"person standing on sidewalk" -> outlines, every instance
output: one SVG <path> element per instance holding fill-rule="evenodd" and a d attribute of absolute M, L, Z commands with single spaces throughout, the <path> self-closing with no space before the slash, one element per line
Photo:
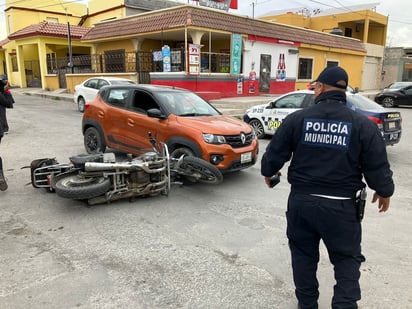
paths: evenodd
<path fill-rule="evenodd" d="M 319 285 L 316 274 L 319 260 L 319 247 L 321 239 L 327 248 L 330 262 L 334 265 L 335 281 L 332 309 L 357 308 L 357 301 L 361 299 L 361 291 L 359 283 L 361 263 L 365 261 L 361 251 L 361 219 L 363 214 L 357 211 L 359 203 L 355 203 L 357 192 L 365 187 L 364 179 L 369 187 L 374 191 L 372 203 L 378 202 L 378 212 L 387 212 L 394 189 L 392 174 L 387 157 L 385 142 L 377 126 L 370 120 L 346 107 L 346 90 L 348 83 L 348 77 L 346 71 L 340 67 L 331 67 L 323 70 L 315 82 L 315 105 L 295 112 L 286 117 L 269 144 L 262 158 L 261 173 L 265 178 L 266 183 L 270 188 L 270 176 L 281 175 L 280 170 L 287 161 L 292 160 L 288 169 L 288 180 L 291 185 L 286 214 L 287 220 L 287 234 L 291 254 L 295 292 L 298 302 L 298 308 L 318 309 Z"/>
<path fill-rule="evenodd" d="M 6 180 L 4 176 L 3 167 L 3 163 L 1 155 L 0 157 L 0 191 L 4 191 L 7 190 L 8 186 Z M 0 144 L 3 137 L 3 133 L 1 119 L 0 122 Z"/>
<path fill-rule="evenodd" d="M 9 129 L 8 128 L 5 112 L 5 109 L 10 105 L 10 101 L 8 100 L 4 94 L 4 88 L 7 84 L 7 79 L 4 75 L 0 75 L 0 144 L 3 137 L 5 128 Z M 7 190 L 8 186 L 6 180 L 4 176 L 3 163 L 1 156 L 0 157 L 0 191 L 4 191 Z M 2 112 L 4 109 L 4 115 Z"/>
<path fill-rule="evenodd" d="M 3 97 L 1 98 L 2 102 L 0 102 L 0 121 L 2 124 L 3 134 L 7 134 L 9 130 L 9 127 L 7 119 L 6 110 L 9 108 L 13 108 L 14 99 L 10 92 L 9 87 L 9 85 L 7 75 L 1 74 L 0 77 L 0 93 Z"/>

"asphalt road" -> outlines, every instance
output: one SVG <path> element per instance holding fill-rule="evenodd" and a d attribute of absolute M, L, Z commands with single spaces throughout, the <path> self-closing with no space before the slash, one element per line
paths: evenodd
<path fill-rule="evenodd" d="M 284 176 L 276 189 L 267 189 L 259 172 L 259 164 L 247 170 L 226 176 L 220 186 L 197 185 L 173 187 L 170 195 L 138 199 L 134 202 L 122 201 L 90 207 L 80 201 L 65 199 L 29 185 L 30 173 L 28 169 L 20 169 L 36 158 L 55 157 L 61 162 L 68 162 L 68 156 L 84 153 L 82 136 L 80 131 L 81 117 L 74 103 L 46 99 L 15 93 L 16 107 L 8 112 L 10 131 L 0 146 L 0 153 L 3 158 L 9 189 L 0 193 L 0 308 L 29 308 L 33 309 L 78 308 L 263 308 L 289 309 L 296 308 L 290 265 L 290 257 L 285 234 L 285 207 L 289 186 Z M 396 184 L 396 193 L 391 202 L 391 209 L 386 214 L 379 214 L 375 206 L 368 202 L 363 227 L 363 252 L 367 260 L 362 266 L 363 297 L 359 308 L 412 308 L 412 248 L 410 238 L 410 224 L 412 216 L 410 145 L 412 130 L 412 109 L 402 108 L 404 133 L 400 144 L 387 148 Z M 333 283 L 333 273 L 323 246 L 319 268 L 320 294 L 320 308 L 330 308 Z M 269 140 L 261 140 L 262 153 Z"/>

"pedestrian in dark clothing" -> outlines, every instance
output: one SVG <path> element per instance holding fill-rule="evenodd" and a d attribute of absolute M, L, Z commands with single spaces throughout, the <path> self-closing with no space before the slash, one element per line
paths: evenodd
<path fill-rule="evenodd" d="M 14 99 L 10 92 L 8 80 L 6 75 L 2 74 L 1 76 L 0 74 L 0 96 L 2 96 L 0 99 L 3 102 L 0 102 L 0 122 L 2 126 L 3 134 L 7 134 L 9 130 L 9 126 L 7 120 L 6 112 L 7 108 L 13 108 Z M 5 101 L 3 100 L 6 99 Z"/>
<path fill-rule="evenodd" d="M 8 186 L 6 180 L 4 176 L 3 167 L 3 162 L 1 156 L 0 157 L 0 191 L 4 191 L 7 190 Z M 1 128 L 0 129 L 0 143 L 3 136 L 3 132 Z M 1 126 L 1 122 L 0 120 L 0 124 Z"/>
<path fill-rule="evenodd" d="M 4 95 L 5 87 L 7 84 L 7 79 L 4 75 L 0 75 L 0 144 L 3 137 L 5 128 L 8 130 L 7 122 L 5 116 L 5 109 L 9 107 L 11 101 Z M 0 191 L 4 191 L 7 190 L 8 186 L 6 180 L 4 176 L 3 167 L 3 162 L 1 156 L 0 158 Z M 4 114 L 2 114 L 2 110 L 4 110 Z"/>
<path fill-rule="evenodd" d="M 272 175 L 281 175 L 280 170 L 287 161 L 292 160 L 288 169 L 288 181 L 291 185 L 287 211 L 287 234 L 291 254 L 295 291 L 299 308 L 318 308 L 319 286 L 316 274 L 319 260 L 319 245 L 321 239 L 327 248 L 330 261 L 333 265 L 336 283 L 332 300 L 332 309 L 349 308 L 357 308 L 357 301 L 361 299 L 361 292 L 359 283 L 361 263 L 366 260 L 361 252 L 361 223 L 355 207 L 355 197 L 357 192 L 366 186 L 363 180 L 374 191 L 372 203 L 378 202 L 378 212 L 384 212 L 388 210 L 394 187 L 390 166 L 388 162 L 385 143 L 377 126 L 370 120 L 346 107 L 346 89 L 348 85 L 348 75 L 341 67 L 331 67 L 322 71 L 315 83 L 315 105 L 288 115 L 273 137 L 262 158 L 261 172 L 268 187 Z"/>

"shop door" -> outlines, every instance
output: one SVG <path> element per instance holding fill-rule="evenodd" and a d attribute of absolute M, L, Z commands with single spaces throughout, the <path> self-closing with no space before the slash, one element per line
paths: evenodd
<path fill-rule="evenodd" d="M 270 88 L 271 67 L 271 55 L 263 54 L 261 54 L 260 59 L 260 75 L 259 82 L 260 86 L 259 88 L 260 92 L 269 92 Z"/>

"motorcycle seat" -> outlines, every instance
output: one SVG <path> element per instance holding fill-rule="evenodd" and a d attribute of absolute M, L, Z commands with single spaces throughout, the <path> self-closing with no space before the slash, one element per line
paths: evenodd
<path fill-rule="evenodd" d="M 81 154 L 73 156 L 69 158 L 75 167 L 81 168 L 83 169 L 86 162 L 103 162 L 104 155 L 102 154 L 104 153 L 99 153 L 95 154 Z"/>

